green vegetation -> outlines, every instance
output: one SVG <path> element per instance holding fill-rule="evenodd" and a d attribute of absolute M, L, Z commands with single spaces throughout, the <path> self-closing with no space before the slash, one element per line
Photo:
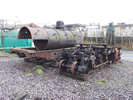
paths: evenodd
<path fill-rule="evenodd" d="M 124 65 L 120 65 L 120 67 L 128 67 L 130 66 Z"/>
<path fill-rule="evenodd" d="M 101 85 L 105 83 L 107 82 L 105 81 L 107 80 L 103 79 L 98 83 Z"/>
<path fill-rule="evenodd" d="M 42 69 L 44 68 L 40 65 L 38 65 L 33 68 L 34 69 Z"/>
<path fill-rule="evenodd" d="M 111 68 L 110 71 L 112 71 Z"/>
<path fill-rule="evenodd" d="M 133 50 L 133 44 L 123 43 L 124 44 L 120 43 L 122 44 L 116 44 L 115 46 L 121 47 L 122 49 L 129 50 Z"/>
<path fill-rule="evenodd" d="M 37 74 L 46 74 L 40 69 L 38 69 L 34 72 Z"/>
<path fill-rule="evenodd" d="M 32 76 L 34 74 L 30 73 L 25 73 L 29 76 Z"/>
<path fill-rule="evenodd" d="M 106 80 L 104 79 L 102 79 L 101 82 L 106 83 Z"/>
<path fill-rule="evenodd" d="M 36 66 L 32 69 L 36 69 L 35 73 L 38 74 L 46 74 L 42 71 L 43 67 L 39 65 Z"/>
<path fill-rule="evenodd" d="M 0 82 L 5 83 L 5 81 L 3 80 Z"/>
<path fill-rule="evenodd" d="M 116 44 L 112 46 L 117 47 L 121 47 L 122 49 L 129 50 L 133 50 L 133 44 L 132 43 L 128 44 L 130 43 L 118 43 L 120 44 L 116 43 Z M 84 41 L 84 43 L 97 43 L 96 41 Z M 98 43 L 102 43 L 103 42 L 99 42 L 98 40 Z"/>
<path fill-rule="evenodd" d="M 86 85 L 92 85 L 90 83 L 86 83 Z"/>

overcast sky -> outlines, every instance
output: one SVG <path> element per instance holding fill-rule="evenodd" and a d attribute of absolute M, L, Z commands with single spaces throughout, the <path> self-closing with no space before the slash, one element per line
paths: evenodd
<path fill-rule="evenodd" d="M 108 23 L 113 21 L 115 25 L 116 24 L 119 22 L 128 22 L 133 23 L 133 0 L 0 0 L 0 19 L 19 20 L 23 23 L 30 23 L 32 22 L 36 24 L 55 24 L 57 20 L 62 20 L 66 24 L 80 23 L 83 24 L 95 23 L 99 23 L 102 25 L 107 25 Z"/>

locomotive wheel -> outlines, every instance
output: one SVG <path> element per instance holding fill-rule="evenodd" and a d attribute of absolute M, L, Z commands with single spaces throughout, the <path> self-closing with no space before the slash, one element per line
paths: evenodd
<path fill-rule="evenodd" d="M 119 52 L 118 48 L 115 48 L 116 52 L 114 61 L 112 62 L 116 63 L 117 63 L 117 62 L 119 58 Z"/>
<path fill-rule="evenodd" d="M 78 62 L 76 61 L 74 61 L 71 67 L 71 73 L 74 74 L 77 72 L 78 68 Z"/>
<path fill-rule="evenodd" d="M 67 63 L 66 60 L 61 60 L 59 63 L 59 70 L 63 72 L 65 72 L 67 69 L 67 67 L 62 66 L 65 65 Z"/>

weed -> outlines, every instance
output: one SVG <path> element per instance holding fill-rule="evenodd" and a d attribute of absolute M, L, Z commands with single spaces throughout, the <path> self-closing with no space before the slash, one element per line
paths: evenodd
<path fill-rule="evenodd" d="M 46 74 L 40 69 L 38 69 L 34 72 L 37 74 Z"/>
<path fill-rule="evenodd" d="M 29 65 L 32 65 L 30 62 Z"/>
<path fill-rule="evenodd" d="M 5 83 L 5 81 L 3 80 L 0 82 Z"/>
<path fill-rule="evenodd" d="M 98 83 L 102 85 L 104 83 L 106 83 L 106 81 L 107 80 L 103 79 Z"/>
<path fill-rule="evenodd" d="M 130 67 L 125 65 L 124 65 L 120 65 L 120 67 Z"/>
<path fill-rule="evenodd" d="M 102 79 L 101 82 L 106 83 L 106 80 L 104 79 Z"/>
<path fill-rule="evenodd" d="M 101 85 L 104 83 L 100 82 L 98 83 Z"/>
<path fill-rule="evenodd" d="M 42 69 L 44 68 L 40 65 L 38 65 L 33 68 L 34 69 Z"/>
<path fill-rule="evenodd" d="M 25 73 L 29 76 L 32 76 L 34 74 L 30 73 Z"/>
<path fill-rule="evenodd" d="M 110 74 L 105 74 L 108 76 L 110 76 Z"/>
<path fill-rule="evenodd" d="M 86 83 L 86 85 L 92 85 L 90 83 Z"/>

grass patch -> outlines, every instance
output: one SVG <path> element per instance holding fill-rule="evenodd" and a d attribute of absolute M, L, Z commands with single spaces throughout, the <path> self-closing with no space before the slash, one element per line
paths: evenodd
<path fill-rule="evenodd" d="M 120 67 L 128 67 L 130 66 L 124 65 L 120 65 Z"/>
<path fill-rule="evenodd" d="M 37 74 L 46 74 L 40 69 L 38 69 L 34 72 Z"/>
<path fill-rule="evenodd" d="M 40 65 L 38 65 L 33 68 L 34 69 L 42 69 L 44 68 Z"/>
<path fill-rule="evenodd" d="M 105 83 L 107 82 L 105 81 L 107 80 L 103 79 L 98 83 L 101 85 Z"/>
<path fill-rule="evenodd" d="M 110 76 L 110 74 L 105 74 L 108 76 Z"/>
<path fill-rule="evenodd" d="M 104 79 L 102 79 L 101 82 L 106 83 L 106 80 Z"/>
<path fill-rule="evenodd" d="M 46 74 L 42 71 L 43 67 L 40 65 L 35 66 L 33 69 L 36 69 L 35 73 L 38 74 Z"/>
<path fill-rule="evenodd" d="M 25 73 L 29 76 L 32 76 L 34 74 L 30 73 Z"/>
<path fill-rule="evenodd" d="M 88 84 L 88 86 L 92 84 L 88 83 L 86 83 L 87 86 Z"/>

